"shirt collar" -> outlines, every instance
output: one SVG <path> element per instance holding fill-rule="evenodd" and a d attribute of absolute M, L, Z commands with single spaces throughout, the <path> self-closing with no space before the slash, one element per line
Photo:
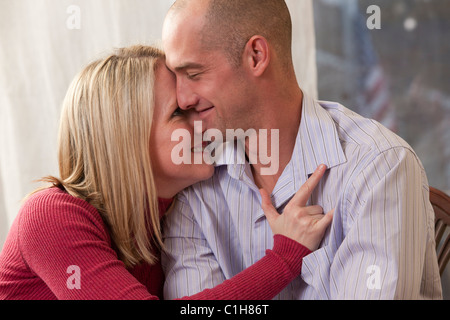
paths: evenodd
<path fill-rule="evenodd" d="M 297 137 L 296 144 L 291 162 L 295 165 L 300 163 L 293 160 L 300 160 L 303 162 L 302 171 L 311 176 L 320 164 L 324 164 L 330 169 L 347 161 L 339 139 L 338 133 L 336 128 L 336 124 L 328 111 L 317 101 L 306 95 L 304 95 L 303 101 L 301 125 Z"/>
<path fill-rule="evenodd" d="M 228 174 L 233 178 L 238 180 L 243 178 L 245 172 L 251 169 L 246 158 L 245 152 L 245 148 L 242 143 L 237 142 L 233 141 L 228 141 L 223 143 L 221 153 L 215 163 L 215 167 L 226 166 L 228 170 Z M 252 177 L 251 173 L 249 176 Z"/>

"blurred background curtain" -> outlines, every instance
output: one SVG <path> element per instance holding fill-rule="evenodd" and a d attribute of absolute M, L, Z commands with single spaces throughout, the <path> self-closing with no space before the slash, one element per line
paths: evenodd
<path fill-rule="evenodd" d="M 48 175 L 58 175 L 56 146 L 58 126 L 61 104 L 69 84 L 78 71 L 89 62 L 110 52 L 112 48 L 126 46 L 139 43 L 154 44 L 159 42 L 163 18 L 174 0 L 0 0 L 0 248 L 2 247 L 8 231 L 21 205 L 21 201 L 25 195 L 40 185 L 32 181 Z M 317 80 L 313 8 L 311 0 L 287 0 L 292 15 L 294 26 L 294 56 L 299 82 L 303 89 L 311 95 L 317 98 Z"/>

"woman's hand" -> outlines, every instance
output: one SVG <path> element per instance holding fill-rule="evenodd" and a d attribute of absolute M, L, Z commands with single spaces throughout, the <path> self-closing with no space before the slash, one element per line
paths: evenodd
<path fill-rule="evenodd" d="M 292 239 L 300 243 L 312 251 L 317 250 L 327 228 L 332 221 L 334 209 L 325 215 L 323 213 L 323 208 L 317 205 L 306 207 L 307 202 L 313 191 L 316 187 L 327 169 L 325 165 L 321 165 L 303 186 L 299 190 L 286 206 L 282 215 L 280 215 L 273 206 L 270 197 L 266 191 L 262 189 L 260 191 L 262 198 L 262 206 L 270 226 L 274 234 L 280 234 Z"/>

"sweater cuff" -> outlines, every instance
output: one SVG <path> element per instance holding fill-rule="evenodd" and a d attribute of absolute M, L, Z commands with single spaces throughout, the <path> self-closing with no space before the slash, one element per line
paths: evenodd
<path fill-rule="evenodd" d="M 298 242 L 282 235 L 274 235 L 274 245 L 272 251 L 282 258 L 287 264 L 292 273 L 296 275 L 300 275 L 301 271 L 302 263 L 303 258 L 313 252 Z"/>

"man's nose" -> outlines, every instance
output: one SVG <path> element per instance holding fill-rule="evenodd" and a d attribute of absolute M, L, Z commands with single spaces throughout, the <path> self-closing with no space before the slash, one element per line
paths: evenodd
<path fill-rule="evenodd" d="M 182 110 L 189 110 L 194 108 L 198 105 L 199 99 L 198 95 L 194 92 L 190 86 L 184 81 L 177 81 L 177 98 L 179 106 Z"/>

